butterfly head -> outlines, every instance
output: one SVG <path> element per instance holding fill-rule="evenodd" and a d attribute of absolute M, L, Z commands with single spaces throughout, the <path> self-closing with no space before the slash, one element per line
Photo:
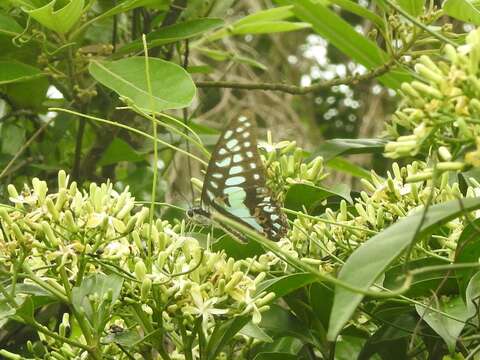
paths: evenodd
<path fill-rule="evenodd" d="M 195 222 L 203 225 L 207 225 L 211 222 L 210 220 L 211 216 L 209 212 L 201 207 L 190 207 L 186 212 L 187 217 L 191 219 Z"/>

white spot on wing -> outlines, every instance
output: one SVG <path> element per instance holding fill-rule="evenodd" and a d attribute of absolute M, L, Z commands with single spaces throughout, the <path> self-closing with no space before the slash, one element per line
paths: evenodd
<path fill-rule="evenodd" d="M 233 157 L 233 162 L 236 163 L 241 162 L 243 160 L 243 156 L 240 154 L 235 154 Z"/>
<path fill-rule="evenodd" d="M 223 174 L 219 173 L 214 173 L 213 172 L 212 177 L 219 179 L 223 178 Z"/>
<path fill-rule="evenodd" d="M 237 176 L 229 178 L 228 178 L 225 183 L 225 185 L 230 186 L 238 185 L 243 183 L 246 181 L 245 177 L 241 176 Z"/>
<path fill-rule="evenodd" d="M 243 138 L 248 138 L 250 135 L 250 133 L 248 132 L 244 132 L 242 135 Z"/>
<path fill-rule="evenodd" d="M 252 158 L 253 157 L 253 153 L 249 151 L 248 151 L 245 153 L 248 158 Z"/>
<path fill-rule="evenodd" d="M 226 147 L 231 150 L 237 145 L 238 145 L 238 141 L 235 139 L 231 139 L 233 140 L 229 140 L 226 144 Z"/>
<path fill-rule="evenodd" d="M 219 167 L 226 167 L 230 165 L 231 161 L 231 157 L 228 157 L 220 161 L 216 161 L 215 164 Z"/>
<path fill-rule="evenodd" d="M 233 175 L 241 173 L 243 169 L 242 166 L 232 166 L 229 171 L 229 175 Z"/>
<path fill-rule="evenodd" d="M 224 139 L 228 139 L 233 135 L 233 131 L 231 130 L 227 130 L 224 135 Z"/>

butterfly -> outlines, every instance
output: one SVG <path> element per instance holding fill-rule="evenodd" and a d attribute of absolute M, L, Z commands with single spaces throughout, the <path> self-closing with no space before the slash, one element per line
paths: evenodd
<path fill-rule="evenodd" d="M 212 154 L 207 169 L 201 196 L 201 207 L 190 209 L 188 216 L 209 218 L 212 209 L 261 233 L 271 240 L 277 241 L 285 235 L 288 229 L 287 219 L 278 202 L 273 198 L 271 190 L 267 187 L 264 167 L 257 149 L 256 128 L 255 122 L 245 116 L 240 116 L 233 119 L 221 134 Z"/>

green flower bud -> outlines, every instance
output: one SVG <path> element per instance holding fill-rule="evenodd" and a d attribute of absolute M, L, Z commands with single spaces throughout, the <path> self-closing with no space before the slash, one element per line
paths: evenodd
<path fill-rule="evenodd" d="M 147 269 L 144 263 L 140 258 L 136 263 L 135 265 L 134 272 L 137 279 L 137 280 L 142 281 L 144 280 L 147 272 Z"/>
<path fill-rule="evenodd" d="M 141 299 L 142 301 L 146 301 L 148 298 L 148 294 L 149 296 L 150 292 L 152 285 L 152 281 L 150 278 L 146 277 L 145 277 L 142 282 L 141 289 Z"/>
<path fill-rule="evenodd" d="M 60 215 L 53 202 L 51 198 L 47 198 L 45 202 L 47 208 L 50 215 L 52 216 L 53 220 L 58 222 L 59 220 Z"/>

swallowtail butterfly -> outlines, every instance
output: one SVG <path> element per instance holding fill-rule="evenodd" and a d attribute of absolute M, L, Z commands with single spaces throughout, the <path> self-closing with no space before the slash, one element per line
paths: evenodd
<path fill-rule="evenodd" d="M 201 195 L 201 207 L 190 209 L 187 215 L 195 217 L 210 217 L 211 209 L 242 223 L 263 234 L 268 238 L 276 241 L 286 234 L 287 228 L 287 220 L 279 205 L 272 196 L 272 191 L 266 186 L 265 170 L 257 150 L 256 127 L 254 120 L 250 120 L 245 115 L 233 119 L 222 133 L 215 147 L 208 165 Z"/>

